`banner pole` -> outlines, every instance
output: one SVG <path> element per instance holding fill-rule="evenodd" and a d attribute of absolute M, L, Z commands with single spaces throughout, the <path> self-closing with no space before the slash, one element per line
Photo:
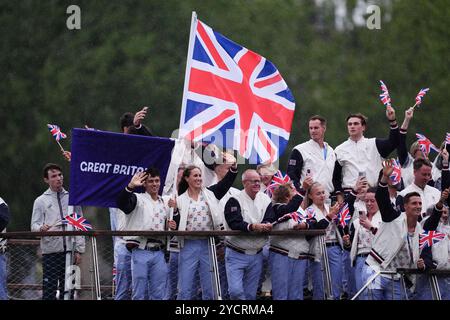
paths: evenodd
<path fill-rule="evenodd" d="M 195 11 L 193 10 L 191 20 L 191 25 L 189 41 L 187 57 L 186 64 L 185 77 L 183 93 L 182 101 L 182 105 L 179 128 L 181 129 L 184 123 L 185 117 L 185 110 L 187 102 L 187 95 L 189 84 L 190 73 L 192 57 L 193 53 L 195 37 L 195 31 L 198 23 L 197 16 Z M 182 138 L 181 130 L 180 129 L 177 137 Z"/>

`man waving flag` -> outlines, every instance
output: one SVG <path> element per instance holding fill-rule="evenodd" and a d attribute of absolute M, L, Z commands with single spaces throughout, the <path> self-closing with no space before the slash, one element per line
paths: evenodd
<path fill-rule="evenodd" d="M 179 138 L 185 138 L 195 141 L 211 142 L 219 146 L 236 150 L 252 164 L 276 161 L 284 150 L 288 142 L 295 108 L 295 102 L 290 90 L 277 69 L 270 61 L 254 52 L 236 44 L 197 19 L 195 12 L 193 12 L 181 114 Z"/>

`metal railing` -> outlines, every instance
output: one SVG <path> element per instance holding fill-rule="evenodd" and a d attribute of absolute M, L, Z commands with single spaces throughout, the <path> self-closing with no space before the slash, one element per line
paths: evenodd
<path fill-rule="evenodd" d="M 113 244 L 113 237 L 140 236 L 149 237 L 164 236 L 168 237 L 177 236 L 187 236 L 204 237 L 209 239 L 209 244 L 211 263 L 211 274 L 215 299 L 223 299 L 226 294 L 221 286 L 225 274 L 220 274 L 220 263 L 224 264 L 223 258 L 218 258 L 215 237 L 234 236 L 247 236 L 275 235 L 292 237 L 299 236 L 319 236 L 323 238 L 324 230 L 295 230 L 273 231 L 266 233 L 247 233 L 239 231 L 118 231 L 98 230 L 89 232 L 73 231 L 27 232 L 8 232 L 2 234 L 2 238 L 8 239 L 8 249 L 6 253 L 8 261 L 8 293 L 9 299 L 42 299 L 43 281 L 43 271 L 42 254 L 40 248 L 40 238 L 45 237 L 58 237 L 63 236 L 68 237 L 85 236 L 86 249 L 80 265 L 68 272 L 68 267 L 66 270 L 64 286 L 57 291 L 57 297 L 61 299 L 97 300 L 104 299 L 115 299 L 115 284 L 113 278 L 114 251 Z M 325 272 L 325 287 L 331 288 L 331 280 Z M 320 240 L 322 254 L 326 251 L 325 242 Z M 79 274 L 76 274 L 75 270 L 79 270 Z"/>

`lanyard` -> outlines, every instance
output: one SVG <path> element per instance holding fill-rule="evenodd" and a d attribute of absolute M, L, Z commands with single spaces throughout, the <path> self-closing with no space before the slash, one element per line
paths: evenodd
<path fill-rule="evenodd" d="M 409 232 L 407 236 L 408 249 L 410 257 L 410 265 L 413 265 L 414 263 L 413 255 L 410 242 L 410 237 Z"/>
<path fill-rule="evenodd" d="M 324 143 L 324 147 L 323 152 L 324 156 L 324 160 L 326 160 L 327 156 L 327 147 L 326 143 Z"/>

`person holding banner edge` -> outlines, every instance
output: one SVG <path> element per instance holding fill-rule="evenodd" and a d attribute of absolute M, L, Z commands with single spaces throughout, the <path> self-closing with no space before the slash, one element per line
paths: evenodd
<path fill-rule="evenodd" d="M 187 166 L 183 173 L 182 178 L 178 186 L 178 196 L 175 203 L 174 212 L 180 214 L 180 220 L 178 230 L 185 231 L 218 230 L 224 229 L 223 224 L 223 212 L 220 208 L 219 201 L 227 192 L 231 187 L 237 175 L 237 165 L 235 161 L 223 179 L 216 184 L 208 187 L 203 187 L 203 182 L 201 169 L 196 166 Z M 179 289 L 177 300 L 191 300 L 195 293 L 194 275 L 198 269 L 200 273 L 200 279 L 202 291 L 202 300 L 213 300 L 213 288 L 210 274 L 211 266 L 211 261 L 208 248 L 208 240 L 204 237 L 186 236 L 179 239 L 180 250 L 178 271 Z"/>
<path fill-rule="evenodd" d="M 118 208 L 126 214 L 126 226 L 123 230 L 162 231 L 166 230 L 166 221 L 168 221 L 168 227 L 173 230 L 175 229 L 180 216 L 175 215 L 173 220 L 168 220 L 170 200 L 162 198 L 158 193 L 160 186 L 160 177 L 158 169 L 154 168 L 150 168 L 143 172 L 139 172 L 134 175 L 129 183 L 119 194 L 117 200 Z M 161 300 L 164 298 L 167 273 L 167 266 L 163 253 L 165 237 L 157 237 L 149 238 L 138 236 L 124 237 L 127 243 L 126 246 L 132 255 L 131 259 L 132 281 L 132 300 L 142 300 L 146 299 L 155 300 Z M 138 187 L 145 187 L 145 193 L 136 193 L 132 191 Z"/>

